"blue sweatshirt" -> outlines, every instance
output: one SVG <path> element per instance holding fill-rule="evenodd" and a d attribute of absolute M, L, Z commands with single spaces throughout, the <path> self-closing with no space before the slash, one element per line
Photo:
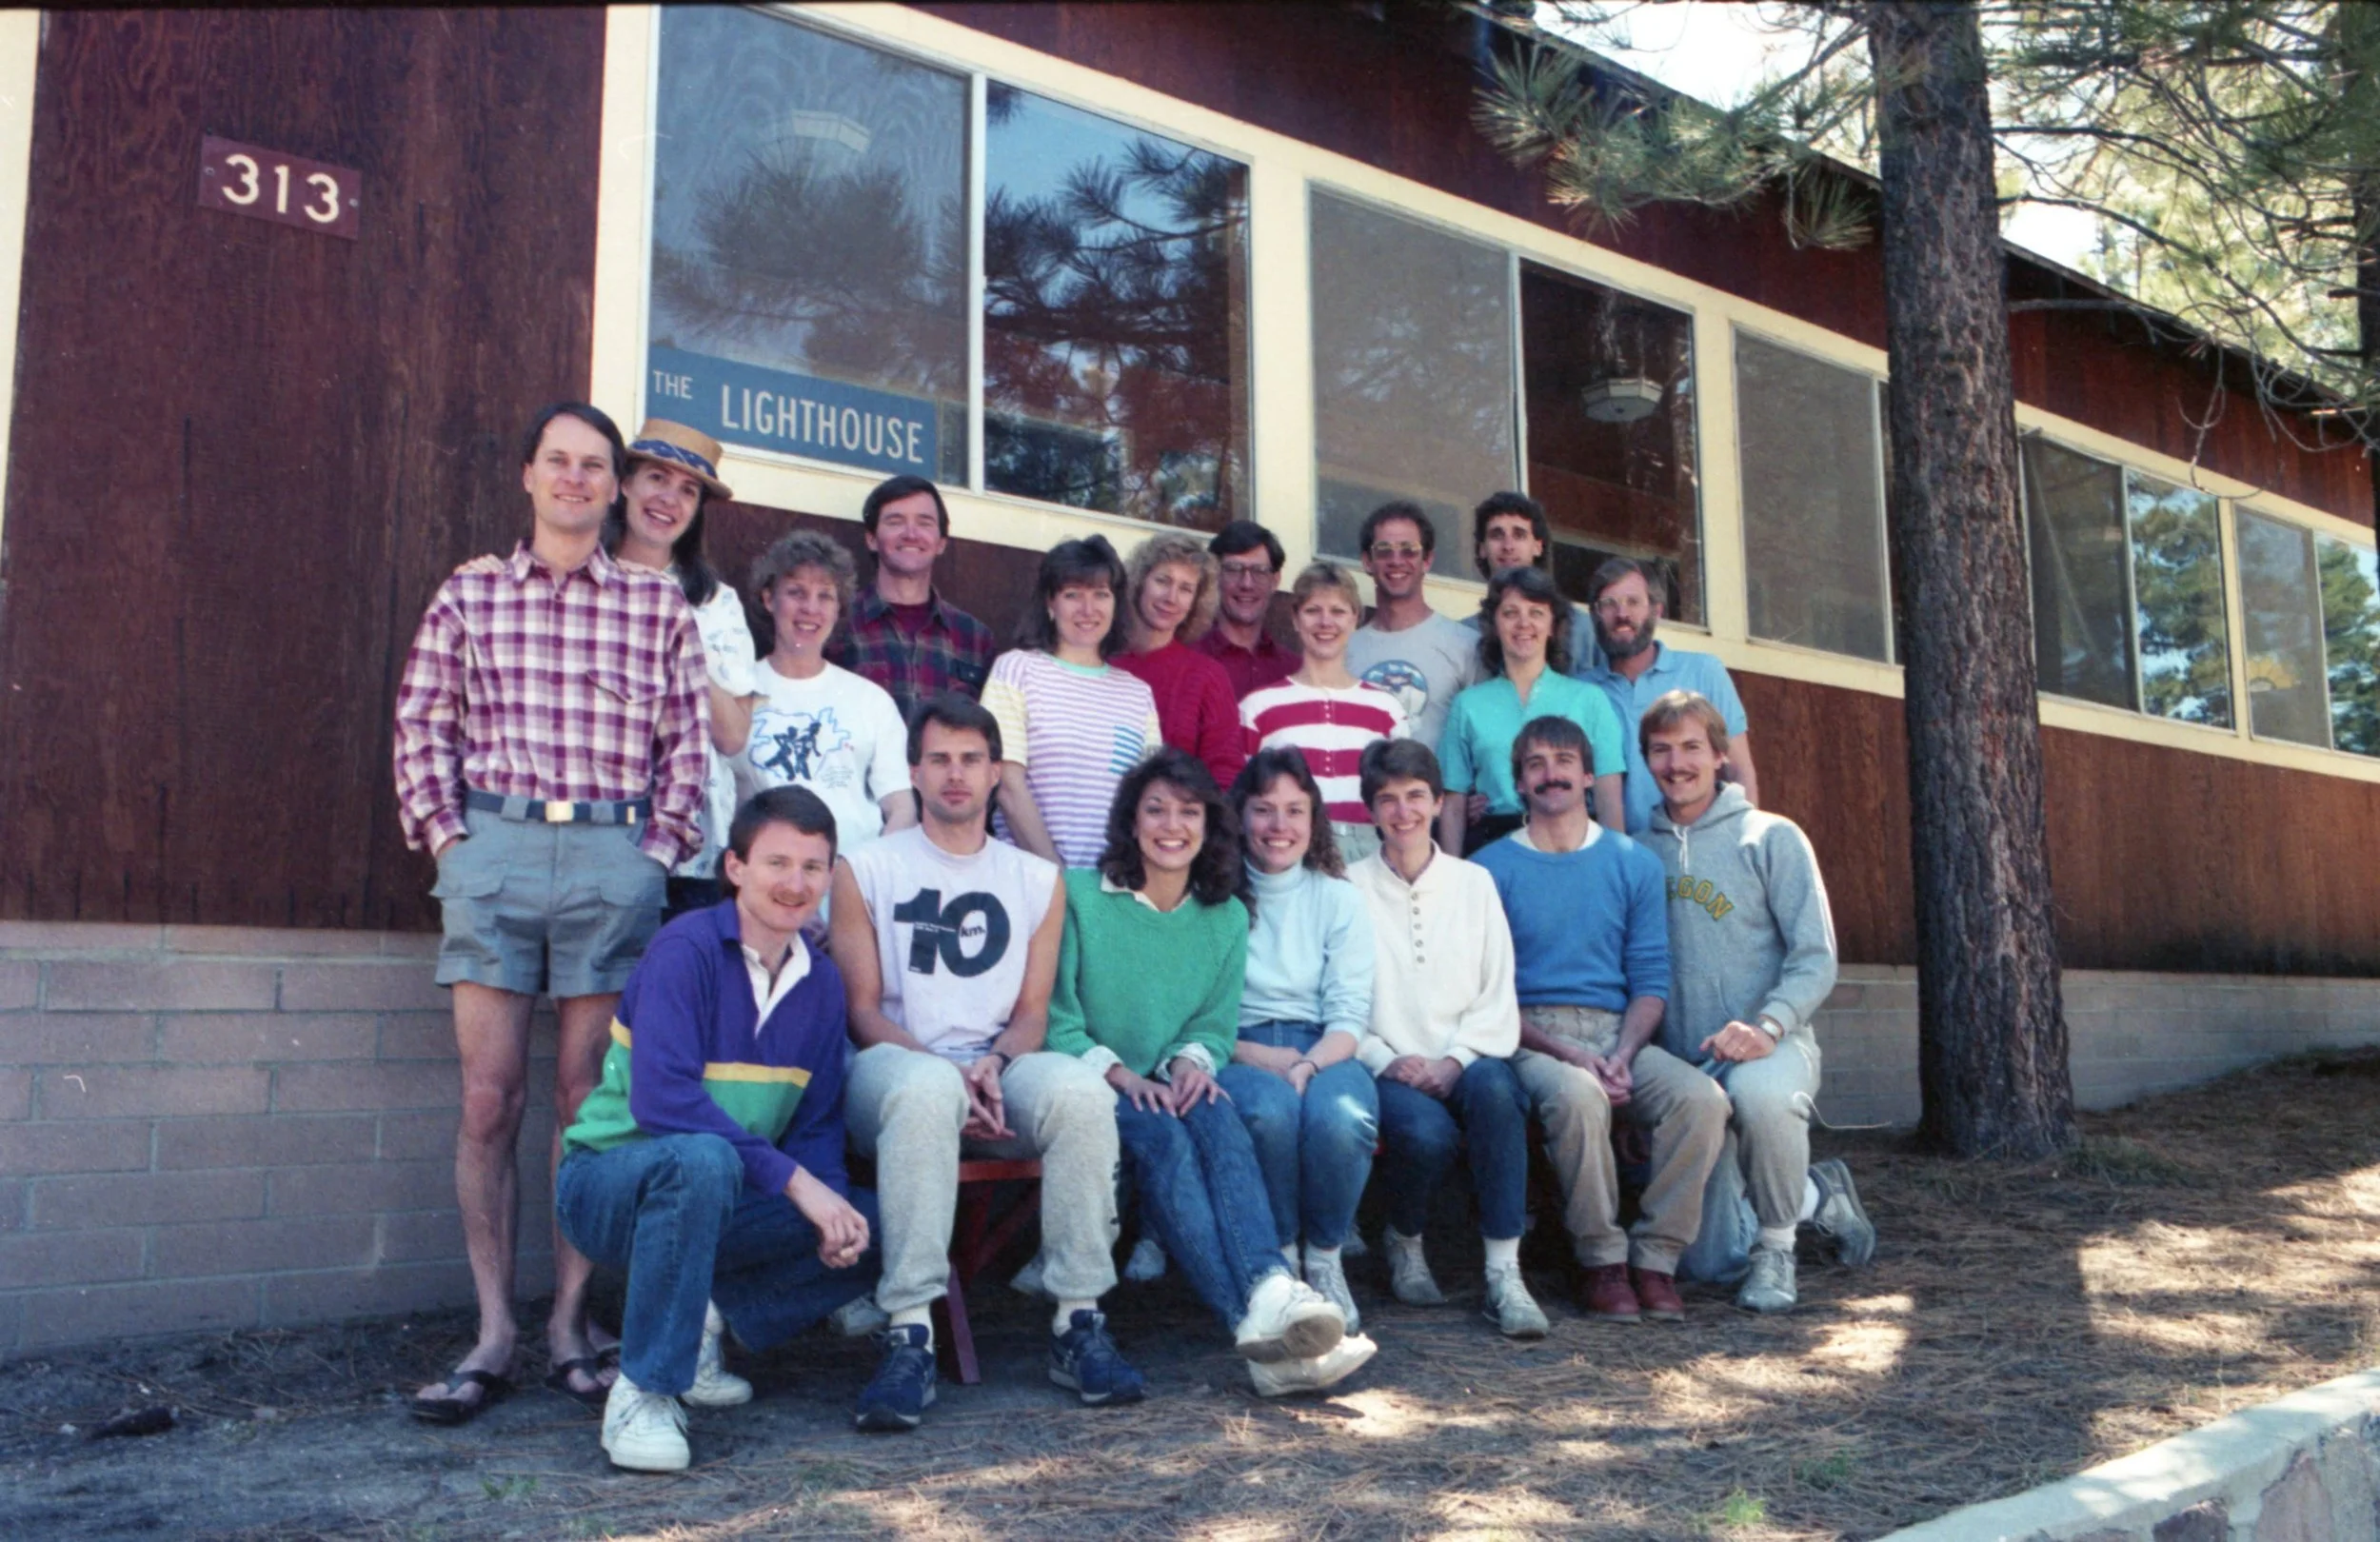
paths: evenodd
<path fill-rule="evenodd" d="M 1269 1021 L 1310 1023 L 1360 1039 L 1370 1023 L 1374 975 L 1374 930 L 1361 898 L 1352 883 L 1300 865 L 1283 874 L 1270 875 L 1249 868 L 1256 902 L 1254 924 L 1248 939 L 1245 984 L 1240 1000 L 1240 1026 Z"/>
<path fill-rule="evenodd" d="M 843 983 L 834 963 L 804 938 L 793 943 L 807 957 L 807 972 L 762 1023 L 741 939 L 737 904 L 731 900 L 674 919 L 658 933 L 620 997 L 601 1079 L 565 1136 L 565 1150 L 602 1150 L 660 1135 L 712 1134 L 729 1140 L 742 1158 L 748 1186 L 782 1195 L 797 1165 L 847 1197 L 843 1095 L 846 1021 Z"/>
<path fill-rule="evenodd" d="M 1511 835 L 1483 847 L 1473 860 L 1492 875 L 1515 940 L 1517 998 L 1520 1005 L 1577 1005 L 1619 1013 L 1636 997 L 1670 998 L 1671 975 L 1663 869 L 1658 860 L 1631 839 L 1596 826 L 1587 846 L 1572 853 L 1543 854 Z"/>

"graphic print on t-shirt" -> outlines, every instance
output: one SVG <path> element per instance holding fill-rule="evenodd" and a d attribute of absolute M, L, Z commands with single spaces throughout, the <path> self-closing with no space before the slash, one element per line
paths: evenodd
<path fill-rule="evenodd" d="M 1403 709 L 1408 722 L 1417 722 L 1425 715 L 1430 698 L 1429 681 L 1418 665 L 1404 660 L 1385 660 L 1374 665 L 1359 677 L 1364 682 L 1382 688 L 1396 696 Z"/>
<path fill-rule="evenodd" d="M 848 761 L 829 759 L 852 744 L 852 736 L 836 722 L 834 707 L 786 713 L 764 707 L 756 712 L 752 729 L 751 762 L 756 768 L 770 772 L 789 781 L 837 789 L 853 783 L 857 771 Z"/>
<path fill-rule="evenodd" d="M 910 973 L 931 976 L 943 966 L 958 978 L 972 978 L 994 968 L 1005 955 L 1011 937 L 1011 923 L 1005 908 L 994 895 L 974 891 L 957 896 L 945 907 L 940 889 L 922 888 L 893 910 L 894 921 L 913 926 L 906 965 Z"/>

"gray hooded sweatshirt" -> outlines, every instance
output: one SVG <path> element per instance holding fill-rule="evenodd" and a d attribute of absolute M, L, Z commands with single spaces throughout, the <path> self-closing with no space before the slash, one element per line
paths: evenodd
<path fill-rule="evenodd" d="M 1792 820 L 1754 809 L 1738 785 L 1725 784 L 1700 818 L 1682 830 L 1673 824 L 1664 806 L 1656 806 L 1642 842 L 1663 862 L 1675 984 L 1659 1038 L 1663 1048 L 1694 1064 L 1707 1059 L 1699 1045 L 1733 1019 L 1755 1024 L 1765 1016 L 1788 1033 L 1805 1028 L 1835 985 L 1836 945 L 1825 891 L 1809 840 Z"/>

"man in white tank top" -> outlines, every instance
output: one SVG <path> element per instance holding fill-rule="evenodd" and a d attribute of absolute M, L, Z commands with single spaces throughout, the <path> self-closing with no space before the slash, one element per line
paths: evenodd
<path fill-rule="evenodd" d="M 830 949 L 845 979 L 851 1036 L 859 1049 L 846 1088 L 846 1118 L 854 1144 L 877 1159 L 884 1262 L 876 1302 L 889 1317 L 878 1374 L 861 1398 L 856 1422 L 867 1431 L 914 1429 L 935 1394 L 930 1305 L 945 1292 L 961 1155 L 1041 1159 L 1043 1285 L 1056 1302 L 1049 1375 L 1089 1404 L 1138 1401 L 1143 1381 L 1114 1349 L 1097 1300 L 1115 1284 L 1117 1137 L 1114 1093 L 1082 1060 L 1041 1049 L 1064 921 L 1064 892 L 1055 863 L 985 835 L 984 816 L 1002 763 L 998 721 L 972 700 L 945 694 L 923 701 L 912 714 L 907 755 L 923 820 L 848 854 L 836 864 Z"/>

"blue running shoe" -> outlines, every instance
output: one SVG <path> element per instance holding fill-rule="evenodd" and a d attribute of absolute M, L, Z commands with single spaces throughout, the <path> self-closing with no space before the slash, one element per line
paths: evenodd
<path fill-rule="evenodd" d="M 875 1433 L 902 1433 L 916 1428 L 935 1399 L 937 1372 L 927 1326 L 912 1324 L 889 1327 L 877 1335 L 882 1357 L 876 1373 L 861 1394 L 854 1415 L 857 1429 Z"/>
<path fill-rule="evenodd" d="M 1141 1401 L 1146 1392 L 1142 1375 L 1123 1359 L 1106 1330 L 1103 1313 L 1080 1308 L 1072 1313 L 1068 1329 L 1053 1337 L 1048 1375 L 1055 1384 L 1076 1391 L 1083 1404 L 1094 1406 Z"/>

